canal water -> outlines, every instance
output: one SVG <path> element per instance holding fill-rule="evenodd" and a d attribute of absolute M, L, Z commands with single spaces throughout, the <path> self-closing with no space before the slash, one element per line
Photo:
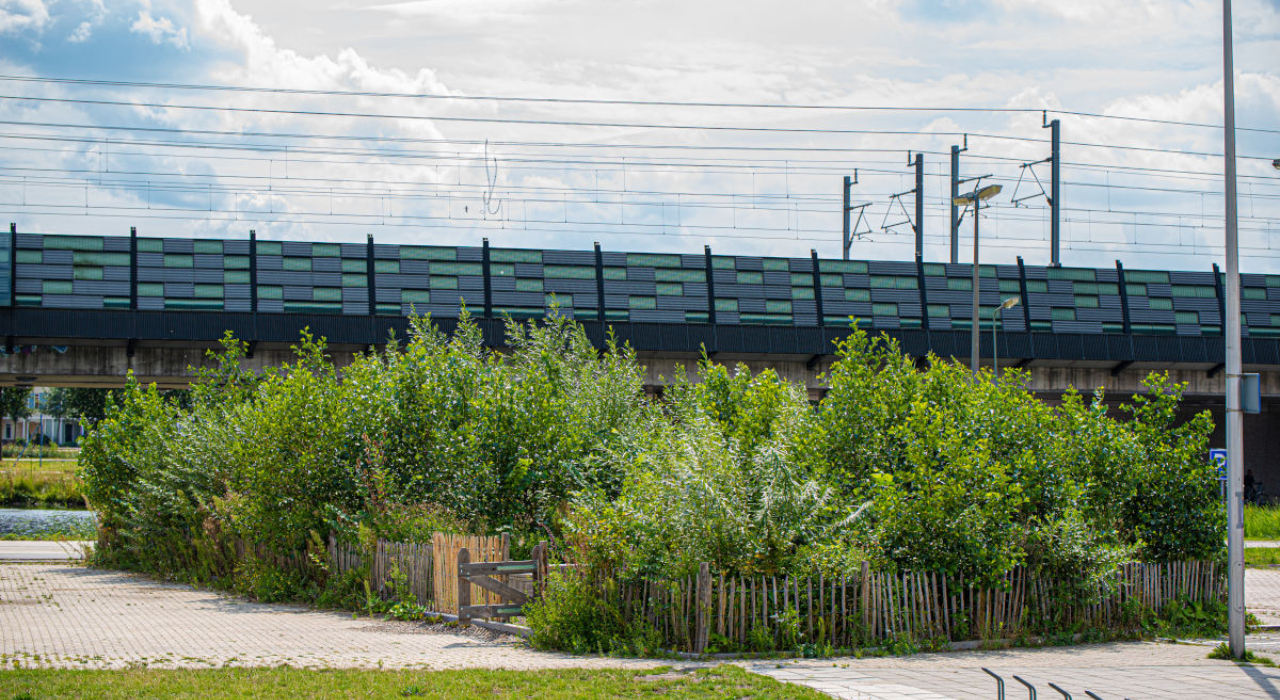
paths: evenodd
<path fill-rule="evenodd" d="M 9 539 L 18 539 L 26 537 L 34 539 L 61 536 L 73 539 L 91 539 L 95 537 L 95 517 L 94 512 L 83 510 L 33 509 L 14 509 L 0 508 L 0 536 Z"/>

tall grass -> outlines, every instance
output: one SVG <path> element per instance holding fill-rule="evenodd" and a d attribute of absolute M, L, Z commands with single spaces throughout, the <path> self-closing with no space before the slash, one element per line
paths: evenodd
<path fill-rule="evenodd" d="M 1280 540 L 1280 507 L 1274 506 L 1261 506 L 1246 504 L 1244 510 L 1245 539 Z"/>
<path fill-rule="evenodd" d="M 43 454 L 43 458 L 74 458 L 79 450 L 64 448 L 54 445 L 48 445 L 26 444 L 18 442 L 3 445 L 0 449 L 0 455 L 6 458 L 15 458 L 20 455 L 24 458 L 38 458 Z"/>
<path fill-rule="evenodd" d="M 30 507 L 60 507 L 83 508 L 85 504 L 81 483 L 74 475 L 56 472 L 44 472 L 5 470 L 0 470 L 0 505 L 5 506 Z"/>
<path fill-rule="evenodd" d="M 0 461 L 0 474 L 5 474 L 10 472 L 21 473 L 44 472 L 63 474 L 69 476 L 74 474 L 78 466 L 78 460 L 60 458 L 56 459 L 48 458 L 42 460 L 38 459 L 24 459 L 20 460 L 6 459 Z"/>

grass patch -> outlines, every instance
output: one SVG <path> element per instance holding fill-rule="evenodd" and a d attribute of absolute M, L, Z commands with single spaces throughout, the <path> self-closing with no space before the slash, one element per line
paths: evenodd
<path fill-rule="evenodd" d="M 1280 566 L 1280 548 L 1270 547 L 1246 547 L 1244 551 L 1245 566 L 1259 568 L 1273 566 Z"/>
<path fill-rule="evenodd" d="M 0 506 L 35 507 L 63 507 L 84 508 L 83 485 L 75 474 L 78 464 L 79 449 L 45 448 L 55 450 L 42 459 L 36 458 L 29 452 L 21 461 L 12 458 L 0 460 Z M 36 449 L 32 445 L 31 453 Z"/>
<path fill-rule="evenodd" d="M 42 446 L 34 444 L 8 443 L 0 447 L 0 457 L 11 458 L 21 455 L 33 458 L 39 457 L 43 453 L 44 458 L 68 458 L 75 459 L 79 453 L 79 447 L 60 447 L 52 444 Z"/>
<path fill-rule="evenodd" d="M 0 473 L 49 472 L 69 476 L 73 476 L 78 464 L 78 459 L 72 458 L 44 459 L 44 460 L 25 458 L 21 460 L 6 459 L 0 462 Z"/>
<path fill-rule="evenodd" d="M 0 505 L 13 506 L 62 507 L 81 508 L 85 506 L 81 481 L 68 471 L 54 470 L 36 471 L 32 469 L 0 469 Z"/>
<path fill-rule="evenodd" d="M 137 697 L 172 699 L 302 697 L 314 699 L 339 698 L 433 698 L 450 700 L 536 697 L 557 700 L 651 696 L 704 699 L 765 698 L 817 700 L 826 696 L 804 687 L 789 685 L 727 665 L 688 673 L 666 669 L 647 671 L 569 669 L 519 672 L 476 669 L 440 672 L 331 670 L 311 671 L 283 667 L 254 669 L 81 671 L 71 670 L 24 670 L 0 672 L 0 698 L 34 698 Z"/>
<path fill-rule="evenodd" d="M 1280 507 L 1272 506 L 1259 506 L 1245 503 L 1244 511 L 1245 539 L 1280 540 Z"/>
<path fill-rule="evenodd" d="M 1242 659 L 1237 659 L 1231 655 L 1229 645 L 1225 642 L 1218 644 L 1209 654 L 1207 658 L 1218 660 L 1227 660 L 1239 663 L 1245 663 L 1256 664 L 1273 668 L 1277 666 L 1273 660 L 1267 657 L 1257 655 L 1253 652 L 1246 649 Z"/>

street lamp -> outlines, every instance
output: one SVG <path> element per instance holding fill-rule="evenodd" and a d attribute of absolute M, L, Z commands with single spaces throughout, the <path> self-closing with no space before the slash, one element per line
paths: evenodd
<path fill-rule="evenodd" d="M 993 332 L 993 379 L 998 382 L 998 360 L 997 337 L 997 319 L 1001 311 L 1012 308 L 1020 303 L 1020 297 L 1015 296 L 1006 300 L 999 306 L 993 310 L 992 324 Z"/>
<path fill-rule="evenodd" d="M 1241 401 L 1241 384 L 1242 376 L 1240 286 L 1238 258 L 1236 144 L 1231 1 L 1223 0 L 1224 144 L 1224 168 L 1225 220 L 1224 253 L 1226 272 L 1226 299 L 1223 329 L 1225 337 L 1226 435 L 1228 482 L 1228 641 L 1231 655 L 1239 660 L 1245 653 L 1245 617 L 1243 537 L 1243 419 Z"/>
<path fill-rule="evenodd" d="M 979 279 L 979 231 L 980 207 L 982 202 L 991 198 L 1001 192 L 1002 185 L 993 184 L 953 198 L 953 203 L 957 206 L 974 206 L 974 240 L 972 278 L 971 351 L 971 370 L 975 376 L 978 374 L 980 354 Z"/>

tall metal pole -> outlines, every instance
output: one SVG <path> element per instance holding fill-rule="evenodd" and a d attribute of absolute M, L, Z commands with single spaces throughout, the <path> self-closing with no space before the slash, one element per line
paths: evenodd
<path fill-rule="evenodd" d="M 1060 172 L 1061 159 L 1060 154 L 1060 119 L 1054 119 L 1051 123 L 1051 188 L 1050 193 L 1051 203 L 1051 266 L 1056 267 L 1061 266 L 1060 253 L 1060 244 L 1061 238 L 1060 231 L 1061 213 L 1060 190 L 1061 181 Z"/>
<path fill-rule="evenodd" d="M 974 375 L 978 375 L 980 360 L 980 342 L 979 289 L 980 285 L 979 268 L 979 225 L 981 201 L 977 195 L 977 191 L 975 188 L 973 200 L 974 213 L 974 233 L 972 279 L 972 317 L 971 340 L 971 369 Z"/>
<path fill-rule="evenodd" d="M 1241 659 L 1245 652 L 1245 614 L 1243 540 L 1243 416 L 1241 408 L 1241 373 L 1240 282 L 1238 264 L 1236 163 L 1231 0 L 1223 0 L 1223 7 L 1225 208 L 1226 319 L 1225 323 L 1226 425 L 1228 472 L 1228 550 L 1229 644 L 1232 655 Z"/>
<path fill-rule="evenodd" d="M 8 292 L 9 304 L 12 306 L 17 306 L 16 293 L 16 222 L 11 222 L 8 241 L 9 247 L 7 264 L 8 274 Z"/>
<path fill-rule="evenodd" d="M 960 147 L 952 145 L 951 150 L 950 209 L 950 263 L 958 264 L 959 232 L 958 212 L 955 201 L 959 194 L 959 159 Z"/>
<path fill-rule="evenodd" d="M 993 381 L 998 382 L 998 352 L 997 347 L 998 343 L 997 336 L 997 317 L 1001 314 L 1001 309 L 998 305 L 993 311 L 992 322 L 993 350 Z"/>
<path fill-rule="evenodd" d="M 848 176 L 843 177 L 843 217 L 842 260 L 848 260 L 851 246 L 850 215 L 850 194 L 852 183 L 852 179 Z"/>
<path fill-rule="evenodd" d="M 924 164 L 923 155 L 918 153 L 915 158 L 915 254 L 918 259 L 923 259 L 924 228 Z"/>

